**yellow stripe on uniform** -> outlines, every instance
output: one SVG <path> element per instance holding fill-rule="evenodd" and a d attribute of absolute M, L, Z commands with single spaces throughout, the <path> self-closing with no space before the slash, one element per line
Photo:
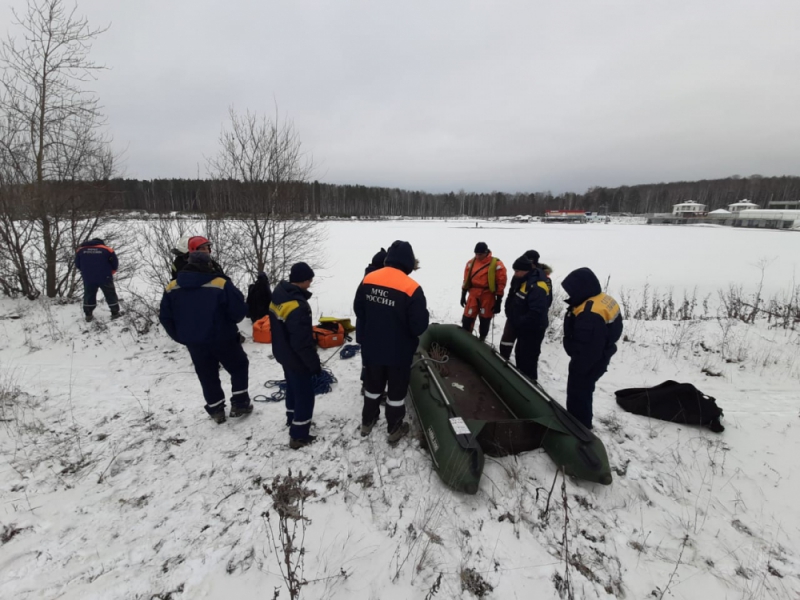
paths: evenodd
<path fill-rule="evenodd" d="M 610 323 L 620 316 L 620 309 L 618 303 L 609 295 L 602 293 L 588 299 L 583 303 L 573 309 L 573 313 L 576 317 L 583 312 L 587 303 L 592 302 L 591 312 L 599 315 L 604 319 L 606 323 Z"/>
<path fill-rule="evenodd" d="M 288 302 L 277 305 L 274 303 L 270 303 L 270 310 L 280 321 L 285 321 L 292 312 L 299 307 L 299 301 L 293 300 Z"/>
<path fill-rule="evenodd" d="M 226 281 L 223 277 L 218 277 L 203 285 L 202 287 L 212 287 L 220 289 L 224 288 Z"/>
<path fill-rule="evenodd" d="M 168 293 L 176 289 L 179 289 L 179 287 L 176 280 L 172 280 L 166 287 L 165 291 Z"/>

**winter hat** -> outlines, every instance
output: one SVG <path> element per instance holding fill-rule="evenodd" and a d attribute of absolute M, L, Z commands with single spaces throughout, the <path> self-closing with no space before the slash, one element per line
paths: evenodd
<path fill-rule="evenodd" d="M 406 274 L 410 274 L 414 269 L 417 263 L 412 247 L 408 242 L 397 240 L 392 244 L 388 250 L 384 266 L 398 268 Z"/>
<path fill-rule="evenodd" d="M 309 265 L 304 262 L 298 262 L 291 267 L 289 279 L 290 283 L 299 283 L 311 280 L 315 277 L 314 272 Z"/>
<path fill-rule="evenodd" d="M 372 259 L 371 266 L 381 268 L 383 267 L 387 255 L 387 251 L 382 247 L 379 252 L 374 255 Z"/>
<path fill-rule="evenodd" d="M 202 265 L 211 263 L 211 257 L 210 253 L 199 251 L 189 252 L 189 256 L 188 260 L 189 264 L 198 264 Z"/>
<path fill-rule="evenodd" d="M 210 243 L 208 239 L 204 237 L 200 236 L 192 236 L 188 241 L 188 250 L 191 254 L 199 249 L 202 246 Z"/>
<path fill-rule="evenodd" d="M 474 253 L 478 254 L 487 253 L 489 252 L 489 248 L 485 242 L 478 242 L 475 247 L 474 252 Z"/>
<path fill-rule="evenodd" d="M 530 271 L 532 268 L 532 264 L 530 260 L 524 255 L 515 260 L 511 268 L 515 271 Z"/>
<path fill-rule="evenodd" d="M 537 251 L 533 250 L 529 250 L 525 252 L 524 257 L 528 259 L 533 265 L 537 265 L 539 263 L 540 255 Z"/>

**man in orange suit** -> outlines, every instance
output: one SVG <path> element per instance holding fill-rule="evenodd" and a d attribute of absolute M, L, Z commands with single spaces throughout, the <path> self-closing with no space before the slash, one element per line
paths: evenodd
<path fill-rule="evenodd" d="M 501 261 L 493 256 L 486 243 L 480 241 L 474 248 L 475 257 L 467 262 L 464 272 L 460 305 L 465 308 L 462 320 L 462 327 L 472 333 L 476 319 L 479 319 L 479 332 L 480 340 L 484 341 L 488 334 L 493 315 L 498 314 L 502 309 L 502 301 L 507 279 L 506 269 Z"/>

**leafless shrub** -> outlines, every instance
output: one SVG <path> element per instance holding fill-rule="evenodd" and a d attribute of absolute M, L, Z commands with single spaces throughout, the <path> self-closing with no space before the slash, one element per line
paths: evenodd
<path fill-rule="evenodd" d="M 305 502 L 310 498 L 316 496 L 316 492 L 306 486 L 312 477 L 301 472 L 295 477 L 290 469 L 285 476 L 278 475 L 270 483 L 263 486 L 266 493 L 271 496 L 273 503 L 272 510 L 261 514 L 266 522 L 268 536 L 278 559 L 278 565 L 291 599 L 300 598 L 302 587 L 308 584 L 303 575 L 306 550 L 304 546 L 306 526 L 310 521 L 304 514 Z M 270 512 L 277 514 L 277 521 L 274 532 Z"/>

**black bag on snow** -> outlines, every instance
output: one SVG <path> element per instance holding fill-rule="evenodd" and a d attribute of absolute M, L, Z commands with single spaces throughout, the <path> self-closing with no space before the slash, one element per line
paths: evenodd
<path fill-rule="evenodd" d="M 650 388 L 631 388 L 615 391 L 617 404 L 628 412 L 670 422 L 704 426 L 717 433 L 725 431 L 719 419 L 723 416 L 723 411 L 717 406 L 715 398 L 709 396 L 698 390 L 694 385 L 670 380 Z"/>

